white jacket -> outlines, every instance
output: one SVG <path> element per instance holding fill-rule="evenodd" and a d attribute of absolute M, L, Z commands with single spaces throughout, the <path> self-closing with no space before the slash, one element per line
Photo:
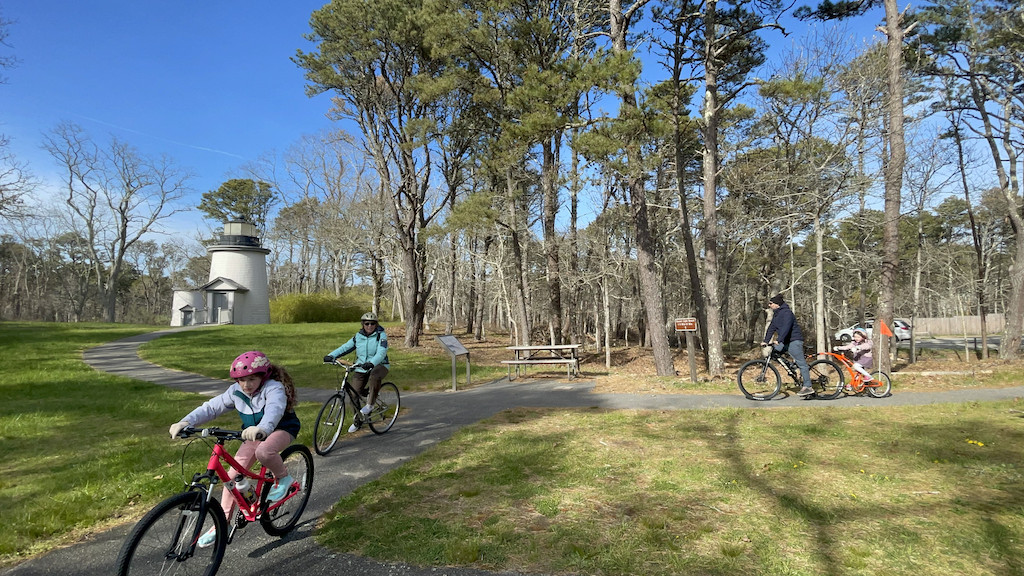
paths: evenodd
<path fill-rule="evenodd" d="M 275 430 L 284 415 L 287 404 L 287 395 L 283 384 L 275 380 L 267 380 L 251 397 L 245 393 L 237 382 L 232 384 L 224 393 L 207 401 L 182 419 L 193 427 L 197 427 L 222 415 L 233 409 L 237 411 L 242 419 L 243 429 L 250 426 L 258 426 L 267 437 Z"/>

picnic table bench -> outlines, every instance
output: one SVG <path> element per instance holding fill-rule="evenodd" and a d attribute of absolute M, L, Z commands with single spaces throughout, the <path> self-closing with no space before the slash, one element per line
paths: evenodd
<path fill-rule="evenodd" d="M 567 369 L 567 376 L 574 377 L 578 375 L 579 369 L 579 361 L 578 354 L 579 344 L 568 344 L 562 345 L 509 346 L 505 348 L 514 352 L 514 359 L 500 361 L 508 367 L 508 380 L 512 380 L 512 368 L 515 367 L 515 374 L 517 378 L 520 374 L 520 370 L 529 365 L 552 365 L 565 364 Z"/>

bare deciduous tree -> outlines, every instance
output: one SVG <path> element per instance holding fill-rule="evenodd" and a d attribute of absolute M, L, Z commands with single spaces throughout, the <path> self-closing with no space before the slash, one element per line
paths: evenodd
<path fill-rule="evenodd" d="M 166 156 L 151 158 L 144 156 L 132 146 L 113 137 L 102 147 L 93 142 L 81 127 L 71 123 L 62 123 L 44 137 L 44 148 L 55 158 L 63 173 L 64 203 L 68 209 L 66 226 L 83 242 L 82 250 L 89 254 L 106 321 L 115 323 L 118 281 L 123 271 L 127 251 L 146 234 L 157 231 L 158 223 L 181 210 L 174 204 L 187 192 L 191 173 L 177 166 Z"/>

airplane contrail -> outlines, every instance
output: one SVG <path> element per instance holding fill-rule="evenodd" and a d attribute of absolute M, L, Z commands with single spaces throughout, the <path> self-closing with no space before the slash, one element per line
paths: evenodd
<path fill-rule="evenodd" d="M 132 129 L 120 126 L 97 119 L 74 113 L 70 113 L 87 120 L 101 124 L 121 130 L 127 131 L 147 137 L 170 143 L 177 145 L 224 155 L 244 160 L 245 158 L 236 154 L 210 148 L 183 143 L 156 136 Z"/>

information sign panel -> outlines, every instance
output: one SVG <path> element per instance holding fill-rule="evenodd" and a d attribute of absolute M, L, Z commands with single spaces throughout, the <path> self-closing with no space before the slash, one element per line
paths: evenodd
<path fill-rule="evenodd" d="M 678 318 L 674 320 L 675 324 L 675 331 L 680 332 L 697 331 L 697 318 Z"/>
<path fill-rule="evenodd" d="M 448 349 L 450 353 L 457 356 L 460 355 L 468 354 L 469 352 L 454 335 L 447 335 L 443 336 L 437 336 L 437 340 Z"/>
<path fill-rule="evenodd" d="M 452 390 L 455 391 L 457 386 L 456 369 L 456 360 L 458 356 L 466 356 L 466 374 L 467 386 L 471 384 L 470 363 L 470 353 L 454 335 L 445 335 L 435 337 L 450 354 L 452 359 Z"/>

